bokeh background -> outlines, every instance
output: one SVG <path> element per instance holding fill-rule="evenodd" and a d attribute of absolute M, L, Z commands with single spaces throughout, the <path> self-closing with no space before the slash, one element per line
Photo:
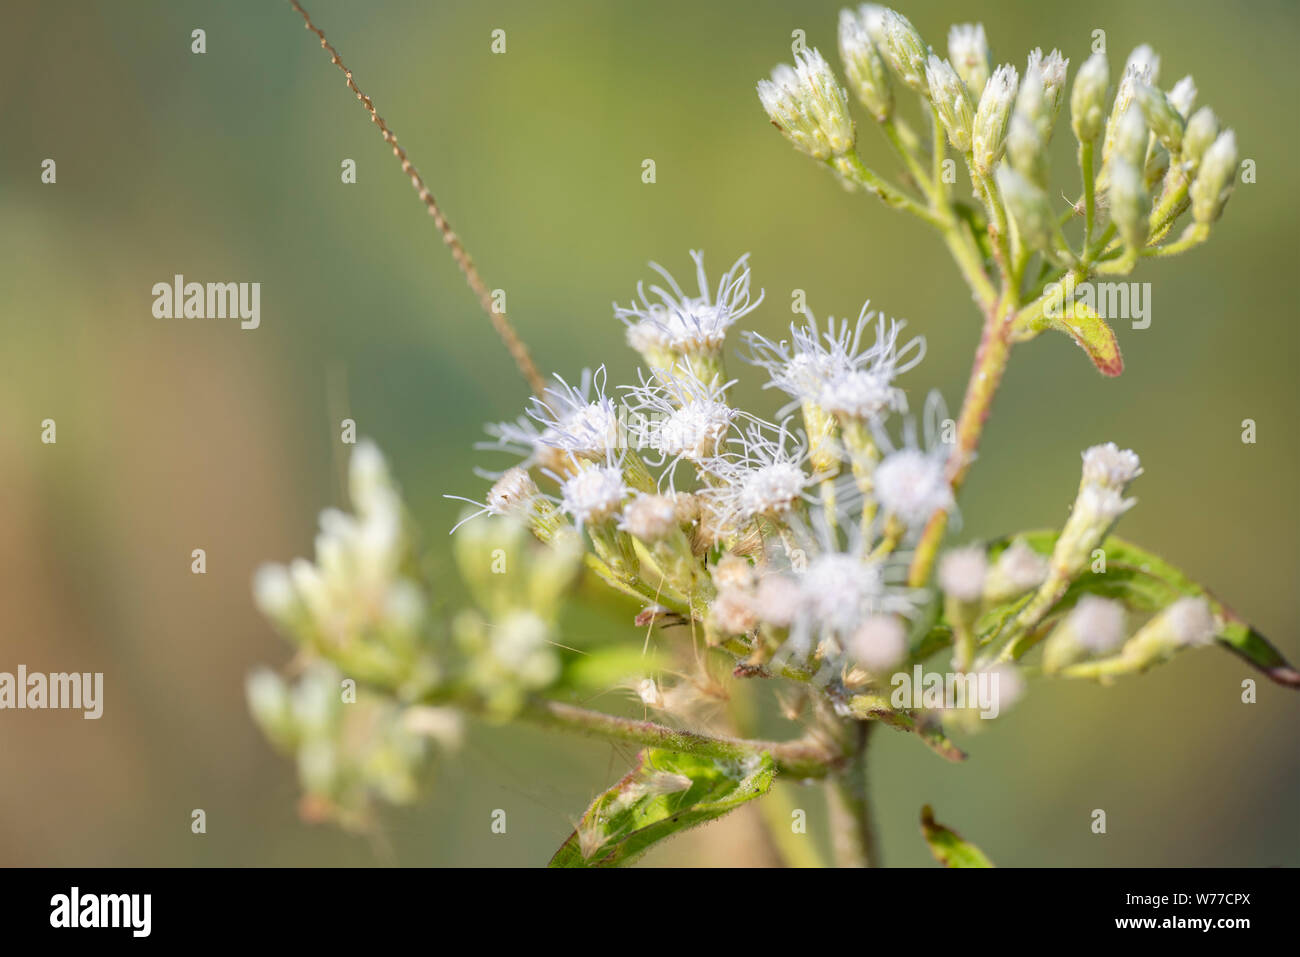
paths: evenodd
<path fill-rule="evenodd" d="M 248 578 L 258 562 L 309 553 L 318 509 L 341 501 L 338 419 L 348 415 L 388 453 L 455 605 L 445 534 L 458 510 L 442 493 L 479 493 L 472 469 L 482 422 L 516 415 L 527 394 L 381 139 L 295 13 L 281 2 L 8 3 L 0 32 L 0 283 L 4 335 L 0 355 L 0 669 L 105 671 L 105 716 L 95 723 L 68 712 L 0 712 L 0 864 L 542 864 L 592 795 L 621 776 L 630 756 L 598 743 L 475 725 L 460 757 L 442 764 L 422 804 L 386 814 L 378 842 L 298 821 L 293 767 L 270 750 L 247 717 L 241 686 L 253 665 L 287 661 L 290 650 L 251 608 Z M 866 297 L 929 338 L 929 359 L 907 378 L 915 400 L 933 386 L 957 407 L 979 323 L 941 243 L 918 223 L 841 189 L 771 130 L 754 97 L 754 81 L 789 55 L 792 30 L 832 53 L 838 3 L 311 2 L 308 7 L 398 134 L 546 370 L 568 373 L 603 361 L 624 382 L 636 366 L 609 303 L 628 299 L 652 258 L 689 277 L 688 248 L 703 248 L 715 268 L 748 250 L 768 300 L 751 322 L 771 334 L 790 322 L 790 289 L 804 288 L 817 315 L 854 313 Z M 1104 381 L 1067 339 L 1046 335 L 1016 353 L 962 505 L 964 538 L 1060 523 L 1074 494 L 1080 448 L 1110 438 L 1140 451 L 1146 470 L 1122 533 L 1168 556 L 1255 622 L 1294 662 L 1300 651 L 1295 269 L 1300 190 L 1294 171 L 1300 13 L 1292 2 L 1095 1 L 1071 5 L 1005 2 L 909 4 L 902 9 L 937 47 L 953 21 L 983 20 L 997 56 L 1021 64 L 1030 46 L 1059 46 L 1077 67 L 1095 28 L 1106 29 L 1113 70 L 1139 41 L 1157 45 L 1165 86 L 1188 71 L 1258 168 L 1258 183 L 1239 187 L 1209 247 L 1143 268 L 1155 296 L 1150 329 L 1118 328 L 1128 371 Z M 885 856 L 894 865 L 929 862 L 916 822 L 923 802 L 1005 865 L 1300 864 L 1300 697 L 1261 680 L 1257 705 L 1239 702 L 1244 663 L 1211 649 L 1113 687 L 1047 683 L 967 745 L 971 761 L 950 767 L 908 737 L 878 734 L 872 770 Z M 172 277 L 262 282 L 262 328 L 153 319 L 150 287 Z M 744 815 L 680 838 L 647 860 L 658 864 L 764 863 L 764 850 Z M 579 598 L 571 641 L 629 627 L 627 606 Z M 863 154 L 894 172 L 877 131 L 863 125 Z M 1058 129 L 1055 177 L 1069 183 L 1071 139 Z M 509 809 L 509 834 L 490 834 L 491 809 Z M 794 792 L 819 828 L 820 795 Z M 57 419 L 58 444 L 41 445 L 39 422 Z M 1091 809 L 1107 809 L 1109 833 L 1089 832 Z M 207 575 L 190 574 L 190 551 L 207 549 Z M 190 834 L 190 810 L 207 811 L 208 834 Z M 40 184 L 43 158 L 57 159 L 57 185 Z M 340 184 L 342 159 L 357 160 L 358 184 Z M 207 30 L 207 54 L 190 53 L 191 29 Z M 1242 419 L 1258 422 L 1258 444 L 1241 443 Z M 495 28 L 507 30 L 507 54 L 488 51 Z M 657 161 L 657 183 L 641 183 L 642 159 Z M 769 402 L 751 376 L 741 394 Z"/>

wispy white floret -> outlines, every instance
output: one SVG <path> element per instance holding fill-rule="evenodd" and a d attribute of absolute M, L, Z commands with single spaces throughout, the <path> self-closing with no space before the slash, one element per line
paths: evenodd
<path fill-rule="evenodd" d="M 667 288 L 656 284 L 647 289 L 642 282 L 637 285 L 638 301 L 626 307 L 614 304 L 614 315 L 628 326 L 629 343 L 644 355 L 665 351 L 679 354 L 714 353 L 723 345 L 727 331 L 736 321 L 756 308 L 762 300 L 762 291 L 751 302 L 750 293 L 751 280 L 747 254 L 740 257 L 722 277 L 715 291 L 711 289 L 704 269 L 702 251 L 691 251 L 691 256 L 696 265 L 698 293 L 693 295 L 685 293 L 669 272 L 655 262 L 649 265 L 667 282 Z"/>
<path fill-rule="evenodd" d="M 789 575 L 782 573 L 769 573 L 762 578 L 757 586 L 755 598 L 755 611 L 762 622 L 776 628 L 788 628 L 795 620 L 801 607 L 802 593 L 797 581 Z"/>
<path fill-rule="evenodd" d="M 526 468 L 515 466 L 505 471 L 492 485 L 483 503 L 459 496 L 447 495 L 443 497 L 465 502 L 478 506 L 477 510 L 466 516 L 451 529 L 452 534 L 463 524 L 482 515 L 502 516 L 524 510 L 541 493 Z"/>
<path fill-rule="evenodd" d="M 617 448 L 620 441 L 618 414 L 613 402 L 605 393 L 605 370 L 602 366 L 595 370 L 583 369 L 577 384 L 571 384 L 557 374 L 543 397 L 534 397 L 526 415 L 512 422 L 502 422 L 488 425 L 485 430 L 497 440 L 493 443 L 484 443 L 477 447 L 499 449 L 523 456 L 525 468 L 536 464 L 558 471 L 567 453 L 594 460 L 602 460 L 610 449 Z"/>
<path fill-rule="evenodd" d="M 745 335 L 751 351 L 748 361 L 767 370 L 770 381 L 764 386 L 777 388 L 791 397 L 795 403 L 813 403 L 833 413 L 870 420 L 887 411 L 905 411 L 905 395 L 892 384 L 895 378 L 916 366 L 925 356 L 925 340 L 921 336 L 899 343 L 906 321 L 890 320 L 869 310 L 870 303 L 865 303 L 856 321 L 829 319 L 824 331 L 810 315 L 807 321 L 791 323 L 791 339 L 774 341 L 753 332 Z M 867 345 L 866 338 L 874 323 L 875 339 Z"/>
<path fill-rule="evenodd" d="M 629 504 L 624 507 L 622 517 L 619 523 L 619 528 L 644 542 L 653 542 L 661 540 L 678 527 L 677 503 L 673 496 L 645 494 L 637 494 Z"/>
<path fill-rule="evenodd" d="M 581 526 L 611 518 L 618 513 L 628 492 L 623 480 L 622 470 L 617 465 L 587 465 L 562 482 L 560 509 L 572 517 L 577 525 Z"/>
<path fill-rule="evenodd" d="M 734 381 L 722 382 L 715 377 L 707 383 L 698 378 L 689 362 L 671 371 L 656 370 L 638 386 L 626 388 L 628 404 L 635 417 L 638 446 L 660 452 L 660 460 L 650 462 L 656 465 L 670 464 L 663 474 L 661 482 L 671 485 L 676 465 L 681 460 L 699 463 L 718 454 L 733 421 L 744 414 L 733 408 L 727 403 L 727 391 Z"/>
<path fill-rule="evenodd" d="M 901 520 L 910 528 L 916 528 L 925 524 L 934 512 L 950 510 L 954 504 L 952 492 L 945 475 L 945 457 L 913 449 L 905 448 L 886 456 L 874 472 L 875 493 L 883 509 Z"/>
<path fill-rule="evenodd" d="M 742 436 L 730 440 L 735 449 L 704 462 L 703 468 L 720 482 L 701 490 L 700 494 L 711 500 L 723 523 L 729 526 L 741 524 L 759 516 L 784 517 L 804 497 L 805 491 L 814 480 L 801 466 L 807 458 L 807 447 L 797 442 L 784 423 L 778 426 L 755 421 Z"/>

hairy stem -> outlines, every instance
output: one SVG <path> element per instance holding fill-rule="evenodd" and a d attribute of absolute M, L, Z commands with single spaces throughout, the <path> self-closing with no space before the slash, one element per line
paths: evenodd
<path fill-rule="evenodd" d="M 977 350 L 956 430 L 956 441 L 948 461 L 948 479 L 954 493 L 960 488 L 973 462 L 992 403 L 1004 373 L 1011 346 L 1010 336 L 1011 324 L 1003 320 L 1001 306 L 999 302 L 987 310 L 981 341 Z M 932 516 L 917 545 L 909 572 L 909 584 L 915 587 L 923 586 L 928 580 L 947 522 L 947 512 L 939 511 Z"/>
<path fill-rule="evenodd" d="M 344 73 L 348 87 L 363 105 L 393 152 L 434 221 L 439 233 L 464 277 L 531 390 L 540 397 L 545 395 L 545 384 L 531 357 L 527 347 L 516 333 L 504 310 L 496 305 L 490 288 L 482 277 L 459 237 L 450 225 L 437 202 L 395 136 L 378 113 L 372 100 L 359 89 L 350 70 L 344 65 L 338 53 L 297 0 L 290 0 L 291 5 L 303 18 L 306 28 L 317 36 L 323 49 L 330 55 L 332 63 Z"/>
<path fill-rule="evenodd" d="M 767 752 L 771 755 L 779 772 L 799 779 L 824 777 L 833 771 L 838 762 L 838 756 L 827 750 L 821 743 L 810 738 L 779 742 L 706 735 L 672 728 L 649 721 L 624 718 L 564 703 L 538 699 L 527 704 L 518 717 L 537 726 L 563 730 L 614 741 L 727 760 L 742 760 Z"/>

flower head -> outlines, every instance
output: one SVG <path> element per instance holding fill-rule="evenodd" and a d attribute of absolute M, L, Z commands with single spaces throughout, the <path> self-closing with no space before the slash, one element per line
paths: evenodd
<path fill-rule="evenodd" d="M 671 356 L 714 355 L 721 349 L 728 329 L 740 318 L 757 308 L 762 299 L 762 291 L 753 302 L 750 297 L 750 273 L 747 254 L 741 256 L 721 278 L 715 291 L 711 290 L 703 264 L 703 252 L 691 251 L 691 256 L 696 265 L 698 294 L 687 294 L 664 268 L 653 262 L 649 265 L 666 281 L 667 287 L 652 285 L 648 291 L 642 282 L 637 285 L 638 301 L 626 307 L 614 305 L 614 315 L 628 326 L 629 343 L 641 353 L 653 368 L 671 365 Z"/>

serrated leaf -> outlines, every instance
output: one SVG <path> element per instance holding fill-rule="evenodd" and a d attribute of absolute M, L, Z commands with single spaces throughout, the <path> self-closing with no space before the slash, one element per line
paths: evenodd
<path fill-rule="evenodd" d="M 608 867 L 629 865 L 657 843 L 692 827 L 712 821 L 769 791 L 776 772 L 772 757 L 766 752 L 746 762 L 732 762 L 658 749 L 646 749 L 640 752 L 638 766 L 613 787 L 599 796 L 586 811 L 578 825 L 550 861 L 550 867 Z"/>
<path fill-rule="evenodd" d="M 1105 572 L 1085 573 L 1073 583 L 1051 612 L 1053 618 L 1071 609 L 1084 594 L 1093 594 L 1120 601 L 1131 610 L 1146 613 L 1157 612 L 1184 596 L 1205 597 L 1217 619 L 1224 623 L 1216 640 L 1282 685 L 1300 688 L 1300 674 L 1265 637 L 1204 588 L 1187 577 L 1183 572 L 1152 553 L 1112 535 L 1102 543 L 1106 566 Z M 998 641 L 1002 628 L 1010 624 L 1025 598 L 987 610 L 976 626 L 982 640 Z M 1041 555 L 1050 555 L 1057 538 L 1056 531 L 1045 530 L 1016 535 Z M 1014 539 L 1004 538 L 989 544 L 989 559 L 995 559 Z"/>
<path fill-rule="evenodd" d="M 921 811 L 921 825 L 923 835 L 937 861 L 946 867 L 957 868 L 991 868 L 995 866 L 978 847 L 963 839 L 958 833 L 935 821 L 932 808 L 926 804 Z"/>
<path fill-rule="evenodd" d="M 1088 355 L 1098 370 L 1105 376 L 1112 377 L 1120 375 L 1123 370 L 1123 361 L 1115 334 L 1106 322 L 1091 309 L 1078 301 L 1070 302 L 1062 311 L 1072 313 L 1066 317 L 1044 317 L 1046 326 L 1069 335 Z"/>

